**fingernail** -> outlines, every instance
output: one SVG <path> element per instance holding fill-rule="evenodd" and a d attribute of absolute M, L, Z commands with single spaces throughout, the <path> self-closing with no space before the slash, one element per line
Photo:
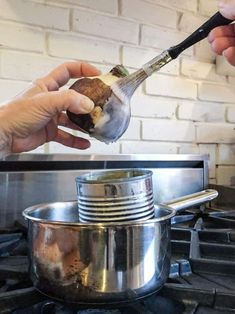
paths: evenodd
<path fill-rule="evenodd" d="M 91 99 L 87 97 L 83 97 L 82 102 L 81 100 L 81 105 L 80 110 L 81 108 L 81 113 L 87 113 L 91 112 L 94 107 L 94 103 Z"/>

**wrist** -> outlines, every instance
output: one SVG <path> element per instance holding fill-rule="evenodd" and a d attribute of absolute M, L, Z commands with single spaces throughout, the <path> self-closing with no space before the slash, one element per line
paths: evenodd
<path fill-rule="evenodd" d="M 5 135 L 0 131 L 0 160 L 4 158 L 10 154 L 11 152 L 11 142 L 10 138 Z"/>
<path fill-rule="evenodd" d="M 2 113 L 1 111 L 0 113 L 1 124 L 0 127 L 0 160 L 4 158 L 10 154 L 11 152 L 12 141 L 12 137 L 5 129 L 5 123 L 7 120 Z"/>

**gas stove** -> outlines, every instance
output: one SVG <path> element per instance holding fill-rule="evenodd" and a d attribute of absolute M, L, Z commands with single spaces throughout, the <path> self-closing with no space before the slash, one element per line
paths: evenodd
<path fill-rule="evenodd" d="M 172 230 L 172 251 L 171 272 L 166 284 L 159 292 L 145 298 L 120 307 L 107 305 L 102 307 L 86 306 L 73 306 L 56 301 L 40 293 L 33 287 L 28 274 L 27 241 L 27 226 L 25 221 L 17 220 L 13 226 L 0 228 L 0 313 L 5 314 L 50 313 L 67 314 L 97 314 L 101 313 L 120 314 L 167 313 L 172 314 L 185 313 L 235 313 L 235 202 L 233 207 L 225 207 L 224 196 L 235 200 L 234 189 L 217 186 L 212 186 L 219 191 L 220 197 L 216 202 L 209 204 L 206 209 L 189 209 L 178 217 Z"/>
<path fill-rule="evenodd" d="M 95 314 L 149 314 L 156 313 L 173 314 L 235 313 L 235 191 L 233 187 L 208 186 L 208 156 L 194 155 L 116 155 L 106 156 L 89 155 L 85 156 L 69 155 L 14 155 L 0 162 L 0 314 L 52 313 Z M 203 190 L 209 187 L 219 191 L 219 197 L 205 207 L 192 208 L 174 218 L 175 223 L 172 228 L 172 255 L 170 276 L 162 289 L 154 294 L 132 303 L 121 306 L 85 307 L 61 303 L 42 294 L 33 287 L 28 271 L 27 224 L 22 217 L 22 212 L 26 207 L 44 202 L 67 201 L 76 199 L 75 176 L 85 172 L 101 169 L 120 169 L 123 168 L 143 168 L 152 170 L 155 202 L 160 203 L 188 194 Z"/>

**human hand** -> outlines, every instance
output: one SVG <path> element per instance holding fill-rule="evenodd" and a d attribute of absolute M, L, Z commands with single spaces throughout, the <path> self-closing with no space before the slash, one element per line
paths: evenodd
<path fill-rule="evenodd" d="M 229 24 L 231 25 L 222 26 L 214 28 L 210 33 L 208 37 L 209 42 L 211 45 L 213 51 L 217 54 L 222 55 L 227 59 L 229 63 L 235 66 L 235 24 Z M 229 19 L 234 20 L 235 20 L 235 0 L 223 0 L 219 2 L 219 10 L 222 15 Z"/>
<path fill-rule="evenodd" d="M 71 122 L 63 111 L 68 110 L 77 114 L 83 114 L 88 113 L 92 110 L 94 105 L 92 101 L 85 96 L 78 93 L 71 89 L 61 91 L 59 88 L 66 84 L 70 78 L 74 78 L 99 75 L 101 73 L 94 67 L 86 63 L 78 62 L 68 62 L 59 66 L 43 78 L 35 80 L 26 91 L 18 95 L 10 101 L 3 104 L 0 108 L 0 155 L 6 155 L 10 153 L 18 153 L 32 150 L 45 143 L 51 141 L 55 141 L 69 147 L 81 149 L 85 149 L 90 146 L 90 142 L 83 138 L 77 137 L 59 128 L 58 126 L 66 127 L 78 130 L 78 127 Z"/>

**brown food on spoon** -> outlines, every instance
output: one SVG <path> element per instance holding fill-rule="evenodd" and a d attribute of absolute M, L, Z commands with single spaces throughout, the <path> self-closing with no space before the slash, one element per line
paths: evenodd
<path fill-rule="evenodd" d="M 67 114 L 71 121 L 77 125 L 84 131 L 94 137 L 102 141 L 107 142 L 112 142 L 112 138 L 110 141 L 106 136 L 108 129 L 104 130 L 109 119 L 113 118 L 112 112 L 116 112 L 117 108 L 112 108 L 113 104 L 109 104 L 109 110 L 110 114 L 108 116 L 104 109 L 105 105 L 107 104 L 111 97 L 113 93 L 111 86 L 117 80 L 128 75 L 128 71 L 121 65 L 117 65 L 107 74 L 96 77 L 88 77 L 82 78 L 76 81 L 70 88 L 90 98 L 94 102 L 95 106 L 91 113 L 87 114 L 80 115 L 67 111 Z M 101 127 L 99 126 L 96 130 L 96 126 L 100 122 Z M 113 106 L 118 106 L 117 101 Z M 105 133 L 105 136 L 101 135 Z M 101 122 L 103 117 L 103 122 Z"/>

